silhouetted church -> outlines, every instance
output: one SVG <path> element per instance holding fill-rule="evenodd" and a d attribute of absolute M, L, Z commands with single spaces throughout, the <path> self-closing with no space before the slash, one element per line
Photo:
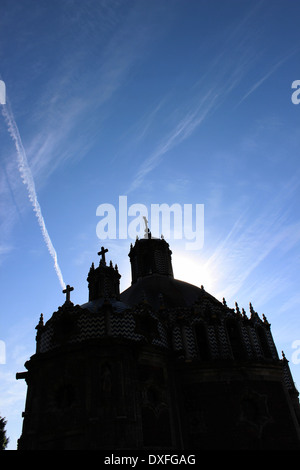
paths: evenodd
<path fill-rule="evenodd" d="M 44 325 L 42 315 L 37 326 L 36 352 L 25 365 L 27 372 L 17 373 L 17 378 L 25 378 L 28 386 L 22 433 L 18 443 L 18 449 L 170 449 L 300 449 L 300 411 L 298 397 L 286 357 L 279 358 L 267 319 L 258 315 L 250 304 L 249 316 L 235 304 L 235 309 L 230 308 L 199 287 L 174 279 L 169 244 L 163 239 L 152 238 L 150 232 L 148 237 L 136 241 L 129 254 L 132 273 L 132 285 L 120 295 L 118 267 L 106 263 L 105 254 L 107 250 L 101 249 L 99 266 L 92 265 L 88 274 L 89 301 L 83 305 L 74 305 L 70 299 L 70 287 L 65 288 L 66 300 Z"/>

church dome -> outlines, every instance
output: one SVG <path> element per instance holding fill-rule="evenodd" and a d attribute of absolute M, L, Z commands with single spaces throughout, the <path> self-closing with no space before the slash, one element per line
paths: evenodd
<path fill-rule="evenodd" d="M 133 306 L 143 301 L 149 303 L 154 310 L 157 310 L 163 306 L 167 308 L 184 307 L 191 307 L 196 301 L 200 301 L 205 296 L 210 296 L 212 300 L 214 298 L 206 293 L 203 288 L 201 288 L 183 281 L 172 278 L 159 274 L 152 274 L 147 276 L 143 276 L 122 293 L 120 297 L 123 302 L 130 306 Z"/>
<path fill-rule="evenodd" d="M 132 283 L 130 287 L 121 293 L 120 298 L 123 302 L 132 307 L 142 302 L 147 302 L 155 311 L 163 306 L 166 308 L 191 307 L 196 301 L 200 301 L 208 296 L 217 303 L 220 303 L 204 291 L 204 289 L 180 280 L 175 279 L 173 275 L 172 262 L 171 257 L 172 253 L 167 242 L 163 239 L 152 238 L 150 232 L 148 237 L 136 240 L 135 245 L 131 245 L 129 256 L 131 264 L 132 278 Z"/>

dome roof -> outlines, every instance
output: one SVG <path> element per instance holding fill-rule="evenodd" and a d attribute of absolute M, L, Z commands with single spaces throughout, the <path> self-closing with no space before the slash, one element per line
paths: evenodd
<path fill-rule="evenodd" d="M 121 301 L 130 306 L 134 306 L 143 301 L 145 301 L 150 304 L 152 308 L 156 310 L 163 305 L 167 308 L 184 307 L 191 307 L 196 301 L 200 301 L 205 297 L 209 296 L 211 300 L 219 303 L 214 297 L 207 293 L 204 289 L 180 280 L 175 279 L 164 275 L 156 274 L 152 274 L 140 278 L 126 290 L 121 293 L 120 297 Z"/>

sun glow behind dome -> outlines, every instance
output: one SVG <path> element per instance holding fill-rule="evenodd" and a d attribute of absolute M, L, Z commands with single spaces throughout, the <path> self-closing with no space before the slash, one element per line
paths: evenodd
<path fill-rule="evenodd" d="M 206 263 L 201 260 L 201 256 L 196 256 L 189 252 L 176 251 L 173 252 L 172 261 L 174 274 L 174 278 L 194 285 L 200 287 L 202 284 L 207 292 L 212 293 L 216 288 L 216 282 L 212 274 L 212 270 L 208 267 Z"/>

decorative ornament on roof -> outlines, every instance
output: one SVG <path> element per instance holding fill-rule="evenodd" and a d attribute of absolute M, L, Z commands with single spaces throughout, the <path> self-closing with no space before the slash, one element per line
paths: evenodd
<path fill-rule="evenodd" d="M 239 316 L 241 316 L 241 313 L 237 302 L 235 302 L 235 306 L 236 314 Z"/>
<path fill-rule="evenodd" d="M 43 318 L 43 313 L 41 313 L 38 326 L 39 326 L 39 327 L 44 325 Z"/>
<path fill-rule="evenodd" d="M 92 262 L 91 267 L 89 272 L 90 272 L 94 271 L 95 267 L 94 269 L 94 262 Z"/>
<path fill-rule="evenodd" d="M 263 320 L 266 325 L 270 325 L 270 324 L 267 319 L 265 315 L 263 313 L 262 316 Z"/>
<path fill-rule="evenodd" d="M 242 314 L 245 319 L 247 319 L 247 316 L 245 311 L 243 307 L 242 310 Z"/>
<path fill-rule="evenodd" d="M 253 307 L 251 301 L 249 304 L 249 309 L 251 314 L 250 317 L 251 320 L 258 319 L 259 319 L 258 313 L 255 311 Z"/>

